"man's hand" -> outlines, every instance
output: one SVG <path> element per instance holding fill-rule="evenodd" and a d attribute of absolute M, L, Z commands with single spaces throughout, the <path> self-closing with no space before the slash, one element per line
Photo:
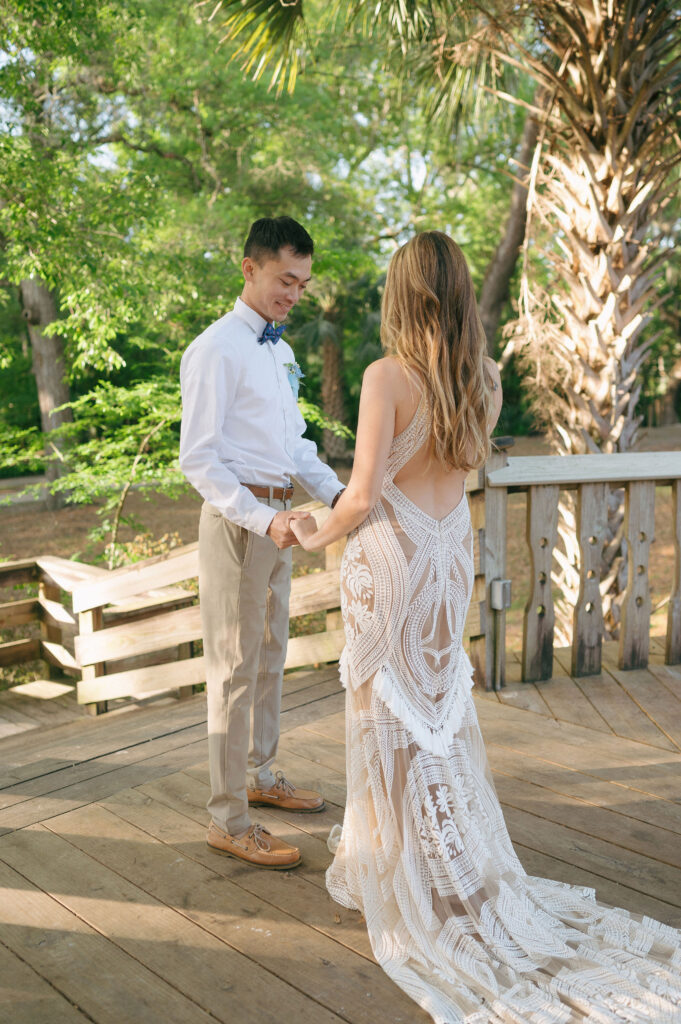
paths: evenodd
<path fill-rule="evenodd" d="M 295 534 L 298 541 L 305 550 L 314 550 L 308 546 L 309 539 L 319 530 L 315 519 L 311 514 L 305 519 L 298 519 L 292 523 L 292 529 Z"/>
<path fill-rule="evenodd" d="M 309 512 L 284 511 L 280 511 L 275 514 L 265 534 L 270 537 L 279 549 L 285 549 L 298 543 L 298 539 L 291 529 L 290 524 L 292 520 L 298 521 L 306 519 L 311 516 Z"/>

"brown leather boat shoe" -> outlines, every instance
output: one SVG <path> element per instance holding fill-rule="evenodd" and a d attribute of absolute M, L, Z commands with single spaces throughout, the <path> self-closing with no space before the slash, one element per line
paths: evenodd
<path fill-rule="evenodd" d="M 323 797 L 317 792 L 299 788 L 287 781 L 282 771 L 277 771 L 274 785 L 268 789 L 247 788 L 249 805 L 260 806 L 278 807 L 291 811 L 313 813 L 324 810 L 325 804 Z"/>
<path fill-rule="evenodd" d="M 227 833 L 211 822 L 207 835 L 207 844 L 210 850 L 221 855 L 234 857 L 254 866 L 274 870 L 287 870 L 298 866 L 302 859 L 299 849 L 273 836 L 263 825 L 255 824 L 244 836 L 234 837 Z"/>

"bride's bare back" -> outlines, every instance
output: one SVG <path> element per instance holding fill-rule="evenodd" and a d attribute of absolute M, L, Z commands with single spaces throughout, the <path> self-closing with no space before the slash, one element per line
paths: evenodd
<path fill-rule="evenodd" d="M 432 456 L 427 441 L 394 477 L 394 484 L 415 504 L 434 519 L 442 519 L 458 504 L 463 496 L 467 471 L 455 469 L 447 470 Z M 394 364 L 397 371 L 385 375 L 385 382 L 394 389 L 395 409 L 395 435 L 399 434 L 409 426 L 417 411 L 422 395 L 422 389 L 415 375 L 408 376 L 396 359 L 389 357 L 384 361 Z M 492 359 L 485 359 L 491 381 L 497 385 L 494 394 L 495 399 L 493 416 L 489 425 L 491 430 L 497 422 L 501 407 L 501 392 L 498 368 Z"/>

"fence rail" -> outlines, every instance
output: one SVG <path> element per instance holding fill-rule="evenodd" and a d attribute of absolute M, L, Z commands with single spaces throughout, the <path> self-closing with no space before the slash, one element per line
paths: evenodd
<path fill-rule="evenodd" d="M 629 572 L 621 628 L 619 667 L 632 668 L 647 664 L 651 613 L 648 562 L 654 531 L 655 486 L 672 488 L 675 571 L 668 612 L 666 662 L 681 662 L 681 452 L 633 455 L 509 458 L 505 451 L 496 451 L 483 469 L 470 474 L 466 486 L 473 524 L 475 580 L 465 631 L 477 685 L 488 689 L 504 686 L 506 601 L 499 601 L 497 584 L 506 579 L 508 494 L 527 492 L 527 537 L 532 586 L 524 615 L 522 667 L 527 682 L 550 678 L 553 670 L 554 618 L 551 577 L 561 489 L 576 492 L 576 528 L 580 565 L 580 591 L 574 612 L 573 675 L 587 675 L 600 671 L 603 622 L 599 577 L 609 486 L 624 487 L 626 494 L 625 532 L 629 555 Z M 38 581 L 38 596 L 0 604 L 0 628 L 14 630 L 38 622 L 41 636 L 19 638 L 0 644 L 0 666 L 38 658 L 77 678 L 77 700 L 93 712 L 105 710 L 109 700 L 175 690 L 185 695 L 205 679 L 204 658 L 194 654 L 201 635 L 200 609 L 194 592 L 180 585 L 198 575 L 198 544 L 192 544 L 114 571 L 50 556 L 0 565 L 0 586 Z M 344 541 L 327 548 L 325 570 L 293 579 L 290 606 L 291 618 L 326 611 L 325 630 L 294 637 L 289 641 L 286 668 L 337 660 L 344 642 L 340 619 L 338 576 Z M 329 511 L 316 503 L 308 504 L 321 524 Z"/>
<path fill-rule="evenodd" d="M 669 665 L 681 662 L 681 453 L 658 452 L 576 456 L 500 457 L 502 464 L 488 469 L 486 480 L 487 495 L 494 493 L 499 522 L 495 524 L 487 501 L 488 544 L 497 549 L 506 548 L 505 511 L 509 492 L 527 492 L 526 532 L 531 568 L 530 594 L 524 613 L 522 666 L 523 680 L 534 681 L 551 678 L 553 668 L 554 610 L 551 582 L 553 554 L 557 541 L 558 509 L 561 489 L 576 492 L 576 527 L 580 586 L 573 617 L 572 676 L 582 676 L 599 673 L 604 629 L 601 593 L 599 585 L 601 556 L 606 538 L 607 508 L 610 487 L 625 490 L 624 536 L 627 550 L 627 583 L 622 608 L 618 664 L 624 670 L 645 667 L 648 663 L 651 609 L 649 567 L 650 548 L 654 538 L 655 487 L 671 487 L 673 515 L 674 579 L 669 597 L 665 660 Z"/>

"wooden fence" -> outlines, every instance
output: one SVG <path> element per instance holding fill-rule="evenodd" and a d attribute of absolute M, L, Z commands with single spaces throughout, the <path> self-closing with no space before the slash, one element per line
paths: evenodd
<path fill-rule="evenodd" d="M 600 673 L 603 632 L 602 604 L 599 584 L 601 555 L 605 538 L 609 489 L 622 488 L 625 493 L 624 533 L 628 554 L 627 584 L 623 602 L 619 644 L 619 668 L 630 669 L 644 667 L 648 664 L 651 606 L 648 570 L 650 550 L 653 541 L 656 487 L 671 487 L 672 499 L 674 575 L 668 605 L 665 662 L 672 665 L 681 662 L 681 453 L 656 452 L 556 457 L 496 457 L 498 463 L 488 467 L 486 482 L 486 539 L 488 556 L 495 560 L 495 572 L 505 576 L 507 495 L 511 492 L 527 492 L 526 534 L 531 566 L 530 594 L 524 611 L 522 677 L 526 682 L 551 678 L 553 669 L 554 609 L 551 585 L 553 554 L 557 541 L 558 507 L 561 489 L 576 493 L 576 528 L 579 559 L 580 589 L 573 616 L 572 676 L 581 676 Z M 503 651 L 504 622 L 501 611 L 500 642 Z"/>
<path fill-rule="evenodd" d="M 669 603 L 666 659 L 669 664 L 681 661 L 681 453 L 658 453 L 634 455 L 512 458 L 498 450 L 483 469 L 470 474 L 467 485 L 474 535 L 475 581 L 465 632 L 478 686 L 490 689 L 504 685 L 505 609 L 498 583 L 506 577 L 507 494 L 527 491 L 527 531 L 532 583 L 524 619 L 522 675 L 527 681 L 551 678 L 553 663 L 553 602 L 551 592 L 552 555 L 557 539 L 557 511 L 561 487 L 577 491 L 578 535 L 581 557 L 581 590 L 574 614 L 573 675 L 599 672 L 603 623 L 597 571 L 604 534 L 608 486 L 626 488 L 626 531 L 629 553 L 629 581 L 623 612 L 620 646 L 620 667 L 631 668 L 647 664 L 650 615 L 648 556 L 654 532 L 655 485 L 671 486 L 673 492 L 675 577 Z M 15 629 L 37 621 L 40 635 L 0 643 L 0 666 L 40 658 L 77 678 L 77 700 L 95 714 L 106 709 L 109 699 L 148 696 L 159 691 L 178 690 L 182 696 L 205 680 L 204 658 L 194 654 L 201 635 L 200 609 L 193 591 L 177 585 L 198 575 L 198 544 L 192 544 L 114 571 L 49 556 L 0 565 L 0 586 L 37 580 L 39 596 L 0 605 L 0 629 Z M 344 643 L 339 611 L 338 571 L 344 542 L 327 548 L 325 570 L 292 580 L 290 617 L 326 612 L 324 631 L 297 636 L 289 641 L 286 668 L 337 660 Z M 310 506 L 321 523 L 329 511 L 312 502 Z"/>

